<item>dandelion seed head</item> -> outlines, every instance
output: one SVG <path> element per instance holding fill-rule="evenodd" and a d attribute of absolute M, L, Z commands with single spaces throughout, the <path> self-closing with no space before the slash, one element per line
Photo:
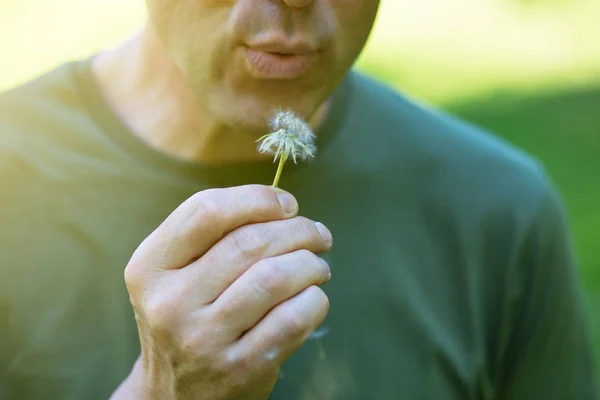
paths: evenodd
<path fill-rule="evenodd" d="M 316 147 L 314 144 L 315 136 L 308 124 L 287 108 L 286 110 L 279 110 L 270 120 L 269 125 L 273 132 L 258 139 L 257 141 L 262 141 L 258 148 L 259 153 L 274 154 L 274 162 L 281 157 L 285 161 L 291 157 L 296 164 L 298 159 L 307 160 L 315 157 Z"/>
<path fill-rule="evenodd" d="M 314 141 L 314 135 L 309 125 L 292 111 L 286 108 L 285 110 L 281 110 L 274 115 L 270 122 L 270 126 L 274 132 L 282 130 L 295 135 L 304 141 Z"/>

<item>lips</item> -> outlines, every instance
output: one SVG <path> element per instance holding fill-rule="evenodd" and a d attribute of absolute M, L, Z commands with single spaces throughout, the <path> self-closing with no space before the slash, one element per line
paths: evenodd
<path fill-rule="evenodd" d="M 259 78 L 270 79 L 296 79 L 307 73 L 314 64 L 318 49 L 305 42 L 292 43 L 278 42 L 272 42 L 268 43 L 257 43 L 249 45 L 245 48 L 245 53 L 246 63 L 251 73 Z"/>

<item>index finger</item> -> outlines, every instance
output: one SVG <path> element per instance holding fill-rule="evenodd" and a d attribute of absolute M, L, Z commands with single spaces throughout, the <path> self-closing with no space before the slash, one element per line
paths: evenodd
<path fill-rule="evenodd" d="M 134 254 L 134 258 L 139 256 L 147 268 L 172 270 L 182 268 L 201 256 L 228 233 L 244 225 L 294 217 L 298 211 L 298 203 L 292 195 L 280 189 L 262 185 L 245 185 L 236 187 L 204 190 L 193 195 L 172 212 L 160 226 L 146 238 Z"/>

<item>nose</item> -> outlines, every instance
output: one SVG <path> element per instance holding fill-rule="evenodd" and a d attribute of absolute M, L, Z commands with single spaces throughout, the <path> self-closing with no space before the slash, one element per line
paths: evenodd
<path fill-rule="evenodd" d="M 306 7 L 310 5 L 315 1 L 313 0 L 283 0 L 286 5 L 293 8 L 301 8 Z"/>

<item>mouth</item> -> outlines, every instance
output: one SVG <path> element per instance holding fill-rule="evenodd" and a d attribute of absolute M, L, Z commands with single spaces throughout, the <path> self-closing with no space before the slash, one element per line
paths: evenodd
<path fill-rule="evenodd" d="M 308 72 L 314 64 L 318 49 L 314 46 L 307 43 L 292 43 L 273 42 L 269 43 L 264 43 L 252 44 L 245 47 L 245 61 L 250 71 L 254 76 L 265 79 L 295 79 L 299 78 Z"/>

